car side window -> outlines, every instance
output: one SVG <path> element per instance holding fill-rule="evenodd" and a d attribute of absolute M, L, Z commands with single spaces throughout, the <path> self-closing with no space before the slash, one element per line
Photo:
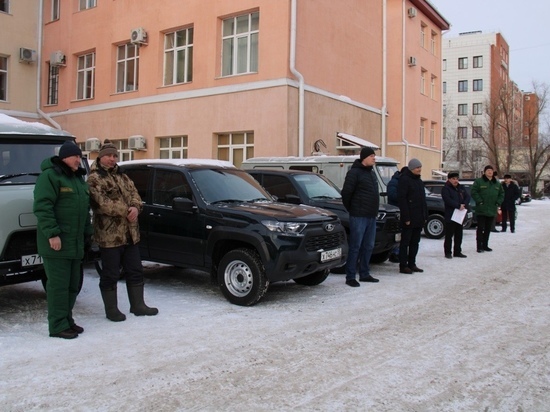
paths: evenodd
<path fill-rule="evenodd" d="M 297 191 L 287 177 L 285 176 L 264 175 L 263 180 L 263 185 L 270 194 L 276 196 L 280 201 L 284 201 L 288 195 L 292 195 L 299 196 Z"/>
<path fill-rule="evenodd" d="M 153 204 L 162 206 L 171 207 L 173 202 L 173 199 L 177 197 L 183 197 L 192 200 L 192 193 L 186 178 L 182 173 L 168 170 L 157 170 L 155 174 L 153 185 Z"/>
<path fill-rule="evenodd" d="M 142 201 L 147 202 L 147 197 L 146 199 L 148 183 L 149 183 L 150 170 L 145 168 L 133 168 L 131 169 L 127 169 L 124 171 L 127 175 L 133 182 L 137 190 L 140 197 L 141 197 Z"/>

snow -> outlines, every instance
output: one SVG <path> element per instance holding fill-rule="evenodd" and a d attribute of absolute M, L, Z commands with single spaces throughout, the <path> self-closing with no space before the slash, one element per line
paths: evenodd
<path fill-rule="evenodd" d="M 0 113 L 0 134 L 4 133 L 15 134 L 28 134 L 51 135 L 55 135 L 72 136 L 68 132 L 62 131 L 38 122 L 26 122 L 2 113 Z"/>
<path fill-rule="evenodd" d="M 119 286 L 119 306 L 129 319 L 118 324 L 106 320 L 98 288 L 98 277 L 92 267 L 86 269 L 84 285 L 75 308 L 75 319 L 86 331 L 75 340 L 48 338 L 45 295 L 39 282 L 0 287 L 0 409 L 8 411 L 74 410 L 131 411 L 289 411 L 548 411 L 550 400 L 549 352 L 550 312 L 548 265 L 548 235 L 550 231 L 550 201 L 534 201 L 518 207 L 517 233 L 491 233 L 492 253 L 475 253 L 475 230 L 466 230 L 462 250 L 469 258 L 448 260 L 443 257 L 443 240 L 422 239 L 417 263 L 426 272 L 412 275 L 397 274 L 397 265 L 389 262 L 372 266 L 372 273 L 381 283 L 352 288 L 344 285 L 344 276 L 333 274 L 320 286 L 308 287 L 291 282 L 273 283 L 265 297 L 254 307 L 231 306 L 204 273 L 147 263 L 145 293 L 148 304 L 160 308 L 156 317 L 131 316 L 123 282 Z"/>

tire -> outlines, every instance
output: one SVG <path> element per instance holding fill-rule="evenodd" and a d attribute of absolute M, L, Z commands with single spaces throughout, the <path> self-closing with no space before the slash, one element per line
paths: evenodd
<path fill-rule="evenodd" d="M 320 284 L 326 280 L 330 273 L 330 271 L 325 269 L 300 278 L 293 279 L 295 283 L 302 285 L 309 286 L 315 286 Z"/>
<path fill-rule="evenodd" d="M 384 262 L 388 259 L 391 252 L 391 250 L 389 250 L 384 252 L 372 255 L 370 261 L 372 263 L 379 264 Z"/>
<path fill-rule="evenodd" d="M 262 261 L 258 253 L 254 250 L 246 248 L 240 248 L 228 252 L 221 260 L 218 267 L 218 284 L 223 294 L 228 301 L 239 306 L 251 306 L 258 302 L 267 291 L 269 284 Z"/>
<path fill-rule="evenodd" d="M 425 224 L 424 229 L 425 236 L 431 239 L 439 239 L 443 238 L 444 234 L 444 218 L 440 215 L 434 214 L 429 216 Z"/>
<path fill-rule="evenodd" d="M 81 290 L 83 285 L 84 273 L 84 269 L 82 263 L 80 266 L 80 278 L 78 288 L 78 292 L 79 294 Z M 45 291 L 47 291 L 47 276 L 45 272 L 44 273 L 41 279 L 42 284 Z"/>

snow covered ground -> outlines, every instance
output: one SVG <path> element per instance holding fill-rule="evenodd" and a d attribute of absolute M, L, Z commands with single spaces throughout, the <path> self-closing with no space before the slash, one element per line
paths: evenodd
<path fill-rule="evenodd" d="M 418 263 L 426 272 L 412 275 L 398 274 L 396 263 L 375 264 L 372 271 L 381 283 L 352 288 L 345 285 L 343 275 L 331 275 L 323 284 L 311 288 L 290 282 L 273 284 L 267 294 L 255 307 L 237 307 L 227 302 L 206 274 L 150 264 L 147 270 L 146 301 L 160 309 L 158 317 L 129 317 L 124 323 L 106 321 L 98 288 L 98 278 L 92 268 L 87 269 L 84 284 L 75 309 L 75 320 L 86 329 L 79 338 L 71 341 L 47 337 L 45 294 L 39 282 L 0 288 L 0 411 L 58 410 L 63 411 L 274 411 L 550 411 L 550 374 L 549 353 L 550 321 L 549 267 L 550 201 L 534 201 L 520 206 L 516 233 L 491 233 L 492 253 L 475 254 L 475 231 L 466 230 L 463 251 L 469 258 L 445 260 L 441 240 L 422 239 Z M 120 308 L 127 314 L 129 307 L 122 282 L 119 288 Z"/>

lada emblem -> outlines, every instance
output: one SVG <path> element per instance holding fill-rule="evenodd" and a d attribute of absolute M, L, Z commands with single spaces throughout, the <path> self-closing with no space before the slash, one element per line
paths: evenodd
<path fill-rule="evenodd" d="M 334 230 L 335 226 L 334 224 L 329 223 L 325 225 L 324 228 L 327 232 L 330 232 Z"/>

